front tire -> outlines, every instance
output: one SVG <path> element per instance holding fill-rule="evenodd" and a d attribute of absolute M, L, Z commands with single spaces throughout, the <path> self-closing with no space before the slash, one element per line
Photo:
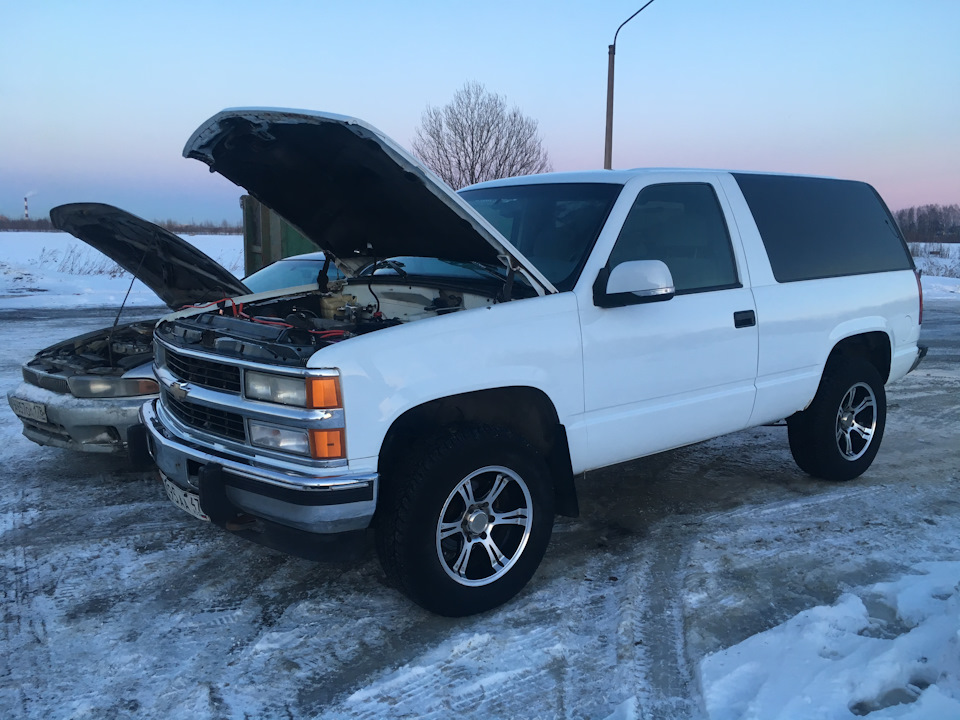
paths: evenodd
<path fill-rule="evenodd" d="M 546 463 L 526 441 L 506 429 L 484 426 L 469 426 L 439 435 L 420 452 L 415 452 L 396 468 L 388 468 L 378 506 L 377 551 L 388 578 L 411 599 L 432 612 L 453 617 L 471 615 L 498 606 L 516 595 L 532 577 L 542 558 L 550 537 L 554 520 L 552 487 Z"/>
<path fill-rule="evenodd" d="M 872 364 L 860 358 L 847 358 L 840 356 L 828 363 L 816 395 L 810 406 L 788 419 L 788 434 L 791 451 L 798 466 L 810 475 L 832 481 L 845 481 L 853 479 L 864 473 L 872 463 L 879 449 L 885 427 L 886 399 L 882 378 Z"/>

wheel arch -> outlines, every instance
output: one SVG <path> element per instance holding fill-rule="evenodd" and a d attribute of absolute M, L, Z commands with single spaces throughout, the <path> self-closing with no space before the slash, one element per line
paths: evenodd
<path fill-rule="evenodd" d="M 849 336 L 842 339 L 834 345 L 826 361 L 825 368 L 837 357 L 856 358 L 865 360 L 874 366 L 884 383 L 888 380 L 890 373 L 892 352 L 891 348 L 892 344 L 889 336 L 885 331 L 877 330 Z"/>
<path fill-rule="evenodd" d="M 579 511 L 565 426 L 560 423 L 554 404 L 542 390 L 526 386 L 511 386 L 474 391 L 435 399 L 407 410 L 392 423 L 384 438 L 378 458 L 378 467 L 382 477 L 387 467 L 394 466 L 401 455 L 420 440 L 448 427 L 470 424 L 498 426 L 510 429 L 531 444 L 546 460 L 553 480 L 556 514 L 577 517 Z"/>

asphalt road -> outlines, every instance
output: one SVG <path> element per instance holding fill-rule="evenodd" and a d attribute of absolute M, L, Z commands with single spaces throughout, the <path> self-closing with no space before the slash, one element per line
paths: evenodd
<path fill-rule="evenodd" d="M 807 607 L 833 602 L 846 589 L 887 579 L 926 559 L 960 559 L 960 365 L 960 301 L 934 301 L 927 304 L 922 340 L 932 348 L 921 368 L 888 389 L 888 426 L 878 459 L 866 476 L 846 484 L 819 483 L 792 464 L 783 427 L 758 428 L 592 474 L 578 484 L 582 516 L 558 521 L 543 565 L 525 592 L 506 607 L 458 621 L 430 616 L 387 587 L 369 546 L 357 559 L 332 552 L 328 562 L 309 562 L 257 546 L 188 517 L 168 503 L 154 473 L 131 471 L 123 460 L 38 447 L 21 437 L 4 398 L 26 356 L 55 340 L 111 323 L 111 311 L 0 312 L 0 553 L 0 589 L 4 618 L 0 644 L 0 717 L 54 718 L 168 717 L 485 717 L 696 718 L 704 715 L 696 667 L 704 656 L 784 621 Z"/>

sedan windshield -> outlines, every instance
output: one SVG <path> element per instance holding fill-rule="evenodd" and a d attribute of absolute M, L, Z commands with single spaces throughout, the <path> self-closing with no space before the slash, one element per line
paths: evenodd
<path fill-rule="evenodd" d="M 391 275 L 404 277 L 410 275 L 422 277 L 440 277 L 470 280 L 482 279 L 487 280 L 494 279 L 502 282 L 506 277 L 506 268 L 486 265 L 478 262 L 462 262 L 433 258 L 402 256 L 379 261 L 365 267 L 359 271 L 358 277 Z"/>
<path fill-rule="evenodd" d="M 572 289 L 623 185 L 608 183 L 558 183 L 551 184 L 507 185 L 461 191 L 460 195 L 522 253 L 560 291 Z"/>
<path fill-rule="evenodd" d="M 281 259 L 244 278 L 243 282 L 254 293 L 318 283 L 318 279 L 324 265 L 324 257 L 318 253 L 309 257 L 297 257 Z M 331 262 L 327 274 L 330 281 L 340 279 L 344 277 Z"/>

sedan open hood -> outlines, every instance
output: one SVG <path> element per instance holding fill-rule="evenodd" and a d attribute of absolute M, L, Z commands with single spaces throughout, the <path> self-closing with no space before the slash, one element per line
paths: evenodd
<path fill-rule="evenodd" d="M 75 203 L 55 207 L 49 212 L 53 227 L 69 233 L 106 255 L 152 290 L 173 310 L 188 304 L 210 302 L 224 298 L 250 294 L 246 286 L 215 261 L 178 236 L 156 225 L 110 205 L 95 203 Z"/>
<path fill-rule="evenodd" d="M 475 261 L 498 265 L 508 261 L 542 291 L 555 292 L 554 287 L 527 259 L 439 178 L 388 137 L 359 119 L 332 114 L 301 110 L 244 108 L 223 110 L 202 124 L 187 141 L 183 156 L 200 160 L 291 222 L 350 275 L 373 260 L 402 256 L 430 257 L 463 262 Z"/>

